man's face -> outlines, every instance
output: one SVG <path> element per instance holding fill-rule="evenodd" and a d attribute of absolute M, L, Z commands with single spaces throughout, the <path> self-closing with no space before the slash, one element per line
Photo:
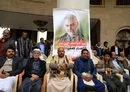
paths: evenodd
<path fill-rule="evenodd" d="M 106 47 L 108 47 L 108 43 L 107 43 L 103 45 Z"/>
<path fill-rule="evenodd" d="M 118 42 L 116 40 L 115 45 L 118 46 Z"/>
<path fill-rule="evenodd" d="M 77 34 L 78 24 L 77 19 L 73 17 L 69 17 L 71 18 L 65 19 L 65 23 L 64 21 L 65 25 L 65 29 L 67 33 L 71 36 L 72 36 Z"/>
<path fill-rule="evenodd" d="M 9 58 L 13 58 L 15 54 L 15 51 L 12 49 L 8 49 L 6 53 L 7 57 Z"/>
<path fill-rule="evenodd" d="M 106 54 L 105 56 L 104 54 L 104 59 L 107 61 L 111 60 L 110 59 L 110 55 Z"/>
<path fill-rule="evenodd" d="M 98 42 L 97 45 L 100 46 L 100 42 Z"/>
<path fill-rule="evenodd" d="M 93 51 L 94 56 L 97 56 L 97 52 L 98 51 L 94 50 Z"/>
<path fill-rule="evenodd" d="M 33 54 L 34 59 L 38 59 L 40 55 L 40 52 L 38 51 L 34 51 Z"/>
<path fill-rule="evenodd" d="M 112 52 L 112 58 L 115 58 L 116 57 L 116 53 L 114 52 Z"/>
<path fill-rule="evenodd" d="M 3 37 L 4 39 L 8 39 L 10 36 L 10 31 L 8 30 L 4 30 L 3 33 Z"/>
<path fill-rule="evenodd" d="M 129 53 L 128 58 L 130 61 L 130 55 Z"/>
<path fill-rule="evenodd" d="M 58 56 L 62 58 L 63 56 L 64 58 L 65 52 L 63 48 L 59 48 L 58 51 Z"/>
<path fill-rule="evenodd" d="M 40 39 L 41 44 L 42 43 L 45 43 L 45 40 L 44 39 Z"/>
<path fill-rule="evenodd" d="M 125 57 L 125 53 L 124 52 L 120 52 L 120 55 L 121 57 Z"/>
<path fill-rule="evenodd" d="M 82 56 L 83 58 L 88 59 L 89 55 L 88 51 L 83 51 Z"/>
<path fill-rule="evenodd" d="M 28 37 L 28 33 L 24 32 L 23 31 L 22 37 L 25 39 Z"/>

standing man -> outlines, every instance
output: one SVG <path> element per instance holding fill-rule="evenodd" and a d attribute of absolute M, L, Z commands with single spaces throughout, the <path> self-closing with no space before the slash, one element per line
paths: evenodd
<path fill-rule="evenodd" d="M 41 53 L 44 54 L 46 54 L 47 47 L 46 47 L 44 38 L 40 38 L 40 42 L 36 44 L 36 47 L 39 47 L 41 49 Z"/>
<path fill-rule="evenodd" d="M 30 57 L 30 55 L 32 47 L 32 41 L 29 39 L 28 34 L 25 30 L 22 34 L 21 39 L 20 37 L 17 41 L 17 44 L 18 56 L 22 58 L 26 58 L 25 59 Z"/>
<path fill-rule="evenodd" d="M 87 49 L 83 49 L 81 52 L 81 57 L 78 58 L 75 63 L 74 67 L 74 71 L 75 73 L 78 77 L 78 92 L 86 92 L 89 90 L 87 89 L 94 88 L 95 88 L 96 92 L 105 92 L 105 88 L 104 84 L 100 82 L 100 81 L 96 79 L 96 76 L 97 72 L 95 67 L 94 66 L 92 59 L 89 58 L 89 53 Z M 91 84 L 89 83 L 90 81 L 91 83 Z"/>
<path fill-rule="evenodd" d="M 74 15 L 67 15 L 64 19 L 64 25 L 66 32 L 63 36 L 60 37 L 60 41 L 64 41 L 62 42 L 66 41 L 64 42 L 69 41 L 84 41 L 84 35 L 82 34 L 80 28 L 79 30 L 79 25 L 80 25 L 78 21 L 76 16 Z"/>
<path fill-rule="evenodd" d="M 6 52 L 5 51 L 8 47 L 9 46 L 15 47 L 15 41 L 11 39 L 11 34 L 10 30 L 6 29 L 3 31 L 3 35 L 1 39 L 0 37 L 0 58 L 2 56 L 6 56 Z"/>
<path fill-rule="evenodd" d="M 128 43 L 128 46 L 125 50 L 125 55 L 127 58 L 130 53 L 130 40 Z"/>
<path fill-rule="evenodd" d="M 102 44 L 104 45 L 103 48 L 103 53 L 110 51 L 109 50 L 108 42 L 106 41 Z"/>
<path fill-rule="evenodd" d="M 98 55 L 101 59 L 102 55 L 102 48 L 100 42 L 98 42 L 95 47 L 95 49 L 97 52 L 97 57 Z"/>
<path fill-rule="evenodd" d="M 0 57 L 0 90 L 2 90 L 2 92 L 13 92 L 12 89 L 13 84 L 14 86 L 15 79 L 15 75 L 19 74 L 23 71 L 22 64 L 22 60 L 24 60 L 20 58 L 15 56 L 15 48 L 11 47 L 8 47 L 6 50 L 6 56 L 4 57 Z"/>
<path fill-rule="evenodd" d="M 112 46 L 110 51 L 113 52 L 117 53 L 116 54 L 116 56 L 119 56 L 121 51 L 122 51 L 118 44 L 118 41 L 115 41 L 115 45 Z"/>

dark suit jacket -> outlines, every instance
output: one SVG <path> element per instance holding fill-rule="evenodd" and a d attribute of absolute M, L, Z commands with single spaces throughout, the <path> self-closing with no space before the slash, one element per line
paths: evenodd
<path fill-rule="evenodd" d="M 88 58 L 89 59 L 85 59 L 81 57 L 80 57 L 75 61 L 74 68 L 74 73 L 79 77 L 77 78 L 81 78 L 82 73 L 84 72 L 88 72 L 93 75 L 96 76 L 97 71 L 95 67 L 94 66 L 92 59 Z"/>
<path fill-rule="evenodd" d="M 125 55 L 127 58 L 130 53 L 130 46 L 128 46 L 125 50 Z"/>
<path fill-rule="evenodd" d="M 115 46 L 116 45 L 112 46 L 110 51 L 113 52 L 115 52 Z M 118 47 L 118 55 L 120 55 L 121 50 L 122 52 L 121 48 Z"/>
<path fill-rule="evenodd" d="M 28 59 L 25 69 L 24 79 L 25 77 L 29 77 L 30 78 L 32 73 L 31 73 L 34 60 L 34 58 L 29 58 L 31 59 Z M 42 60 L 39 60 L 40 64 L 40 72 L 35 75 L 37 75 L 42 78 L 46 72 L 46 62 Z"/>
<path fill-rule="evenodd" d="M 23 70 L 22 63 L 23 59 L 18 57 L 14 57 L 13 60 L 12 67 L 12 71 L 9 72 L 10 75 L 8 76 L 14 76 L 21 73 Z M 0 68 L 3 66 L 7 59 L 6 57 L 0 57 Z"/>

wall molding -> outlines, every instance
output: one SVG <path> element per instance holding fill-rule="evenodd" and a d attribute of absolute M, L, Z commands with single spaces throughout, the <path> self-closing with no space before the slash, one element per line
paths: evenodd
<path fill-rule="evenodd" d="M 21 0 L 24 1 L 36 3 L 40 3 L 45 4 L 45 1 L 43 0 Z"/>

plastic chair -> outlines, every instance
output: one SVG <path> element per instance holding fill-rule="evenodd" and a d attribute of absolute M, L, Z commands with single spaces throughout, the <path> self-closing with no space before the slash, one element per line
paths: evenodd
<path fill-rule="evenodd" d="M 16 75 L 15 83 L 14 83 L 13 87 L 12 91 L 13 90 L 12 92 L 17 92 L 18 80 L 18 75 Z"/>
<path fill-rule="evenodd" d="M 50 73 L 46 73 L 44 76 L 44 79 L 42 87 L 42 92 L 47 92 L 47 85 L 50 79 Z M 74 75 L 72 71 L 73 70 L 70 70 L 71 74 L 70 79 L 71 83 L 74 84 Z M 76 90 L 73 88 L 73 84 L 72 86 L 72 92 L 78 92 L 73 90 Z"/>

